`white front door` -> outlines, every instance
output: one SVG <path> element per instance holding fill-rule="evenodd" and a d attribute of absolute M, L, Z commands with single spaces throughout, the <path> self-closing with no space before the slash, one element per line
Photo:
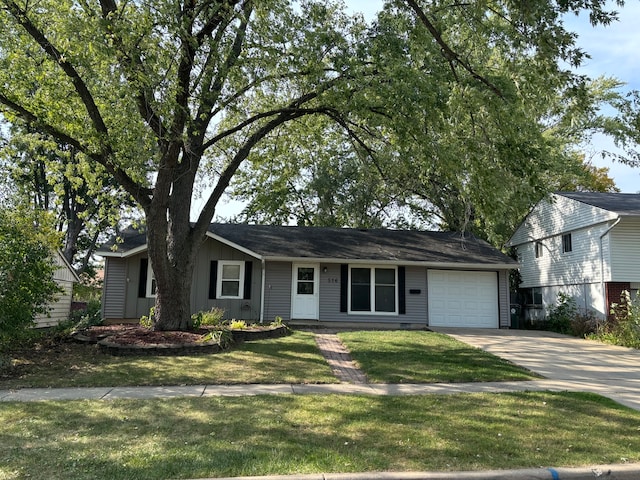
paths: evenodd
<path fill-rule="evenodd" d="M 319 282 L 319 265 L 315 264 L 294 264 L 292 272 L 292 306 L 291 319 L 313 319 L 318 320 L 319 312 L 319 294 L 318 290 Z"/>

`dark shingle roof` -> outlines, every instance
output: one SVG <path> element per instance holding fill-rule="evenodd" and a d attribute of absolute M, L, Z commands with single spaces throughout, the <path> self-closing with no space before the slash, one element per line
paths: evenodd
<path fill-rule="evenodd" d="M 356 229 L 236 224 L 212 224 L 209 229 L 210 233 L 244 249 L 254 253 L 263 258 L 281 258 L 338 260 L 385 261 L 490 265 L 495 264 L 516 266 L 516 262 L 487 243 L 472 236 L 467 235 L 463 237 L 461 233 L 405 230 L 373 229 Z M 123 254 L 144 244 L 144 233 L 129 229 L 121 234 L 124 242 L 118 246 L 117 252 Z M 109 242 L 99 249 L 103 252 L 109 252 L 113 242 Z"/>
<path fill-rule="evenodd" d="M 640 216 L 640 194 L 620 193 L 586 192 L 557 192 L 557 194 L 586 204 L 623 215 Z"/>

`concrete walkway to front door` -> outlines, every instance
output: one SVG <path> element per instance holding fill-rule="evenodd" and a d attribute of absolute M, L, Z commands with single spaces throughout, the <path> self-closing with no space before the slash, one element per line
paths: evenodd
<path fill-rule="evenodd" d="M 558 387 L 571 391 L 588 391 L 606 396 L 620 403 L 640 410 L 640 351 L 543 331 L 453 328 L 433 328 L 432 330 L 449 335 L 461 341 L 503 358 L 543 376 Z"/>

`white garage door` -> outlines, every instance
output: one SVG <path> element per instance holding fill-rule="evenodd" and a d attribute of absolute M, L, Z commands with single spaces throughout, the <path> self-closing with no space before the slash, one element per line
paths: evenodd
<path fill-rule="evenodd" d="M 499 320 L 497 274 L 493 272 L 472 272 L 437 270 L 428 270 L 428 290 L 429 326 L 492 328 L 498 328 Z"/>

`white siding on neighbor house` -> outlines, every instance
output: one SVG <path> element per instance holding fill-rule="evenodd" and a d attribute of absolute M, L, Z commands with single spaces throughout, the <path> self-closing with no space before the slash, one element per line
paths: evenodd
<path fill-rule="evenodd" d="M 36 316 L 35 321 L 37 328 L 57 325 L 61 322 L 68 319 L 69 317 L 71 307 L 72 297 L 73 282 L 69 281 L 63 281 L 57 280 L 58 285 L 64 292 L 57 294 L 56 299 L 49 304 L 49 312 L 46 314 Z"/>
<path fill-rule="evenodd" d="M 605 280 L 616 282 L 640 282 L 640 219 L 636 218 L 622 218 L 622 220 L 613 228 L 609 234 L 611 245 L 611 269 L 610 276 Z"/>
<path fill-rule="evenodd" d="M 35 317 L 36 327 L 44 327 L 56 325 L 69 318 L 72 299 L 73 284 L 77 281 L 77 277 L 68 264 L 59 252 L 55 252 L 53 260 L 57 267 L 53 274 L 53 278 L 63 291 L 57 294 L 55 300 L 49 304 L 49 314 L 39 315 Z"/>
<path fill-rule="evenodd" d="M 576 306 L 582 313 L 591 312 L 601 318 L 605 316 L 605 303 L 603 285 L 599 282 L 595 283 L 588 283 L 569 285 L 559 285 L 549 286 L 541 288 L 542 300 L 544 307 L 540 313 L 542 317 L 536 319 L 541 320 L 548 314 L 548 309 L 557 304 L 559 293 L 572 297 L 576 304 Z"/>
<path fill-rule="evenodd" d="M 538 203 L 525 219 L 508 242 L 509 246 L 516 246 L 529 242 L 550 237 L 584 228 L 599 223 L 603 223 L 618 217 L 615 213 L 561 196 L 553 194 L 550 201 L 544 200 Z"/>
<path fill-rule="evenodd" d="M 589 229 L 585 228 L 571 231 L 572 252 L 562 253 L 562 234 L 540 240 L 542 244 L 542 256 L 535 258 L 535 241 L 516 246 L 520 264 L 521 288 L 560 285 L 573 285 L 600 282 L 602 278 L 601 272 L 604 265 L 606 281 L 608 269 L 608 258 L 609 240 L 606 234 L 602 239 L 602 247 L 603 256 L 601 256 L 601 235 L 605 233 L 610 225 L 606 223 L 596 225 Z"/>

